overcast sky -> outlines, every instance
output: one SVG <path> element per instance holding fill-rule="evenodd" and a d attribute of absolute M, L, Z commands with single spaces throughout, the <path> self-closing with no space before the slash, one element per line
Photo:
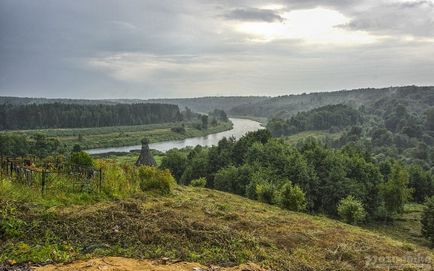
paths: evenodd
<path fill-rule="evenodd" d="M 272 1 L 188 0 L 0 0 L 0 95 L 42 97 L 97 98 L 132 98 L 185 97 L 219 95 L 273 95 L 370 87 L 382 87 L 404 85 L 434 85 L 434 0 L 356 0 L 293 0 Z"/>

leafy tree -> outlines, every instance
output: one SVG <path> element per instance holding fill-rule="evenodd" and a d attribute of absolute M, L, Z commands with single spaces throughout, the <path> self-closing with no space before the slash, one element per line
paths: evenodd
<path fill-rule="evenodd" d="M 238 168 L 231 166 L 224 168 L 218 171 L 215 176 L 214 183 L 214 187 L 219 190 L 234 193 L 240 195 L 246 195 L 246 186 L 250 183 L 251 179 L 252 171 L 251 167 L 248 165 L 244 165 Z"/>
<path fill-rule="evenodd" d="M 257 131 L 248 133 L 238 140 L 233 147 L 232 154 L 232 159 L 235 165 L 241 165 L 244 161 L 246 155 L 249 149 L 253 144 L 257 142 L 257 143 L 264 144 L 270 140 L 272 136 L 270 132 L 266 129 L 262 129 Z"/>
<path fill-rule="evenodd" d="M 25 155 L 29 153 L 30 142 L 28 140 L 25 136 L 17 135 L 0 134 L 0 155 L 3 156 L 12 156 L 12 157 Z"/>
<path fill-rule="evenodd" d="M 426 197 L 433 195 L 434 191 L 433 182 L 430 175 L 419 165 L 414 164 L 409 167 L 409 187 L 413 189 L 413 198 L 415 202 L 419 203 L 423 203 Z"/>
<path fill-rule="evenodd" d="M 94 164 L 94 162 L 91 156 L 87 153 L 83 151 L 78 151 L 80 152 L 73 152 L 71 155 L 70 160 L 71 164 L 75 167 L 92 167 Z"/>
<path fill-rule="evenodd" d="M 33 140 L 31 144 L 31 153 L 41 158 L 44 158 L 50 155 L 59 151 L 60 146 L 60 142 L 56 139 L 49 138 L 45 135 L 41 134 L 35 134 L 30 138 Z"/>
<path fill-rule="evenodd" d="M 283 184 L 279 190 L 278 195 L 278 203 L 281 207 L 292 211 L 296 211 L 300 212 L 305 210 L 307 204 L 305 194 L 301 189 L 300 187 L 296 185 L 291 185 L 293 184 L 289 181 L 288 181 L 284 184 Z"/>
<path fill-rule="evenodd" d="M 208 128 L 208 116 L 206 115 L 201 115 L 201 120 L 202 126 L 200 127 L 204 130 L 207 130 Z"/>
<path fill-rule="evenodd" d="M 210 175 L 208 179 L 210 187 L 214 187 L 214 175 L 221 169 L 233 164 L 232 155 L 233 147 L 235 143 L 235 139 L 233 138 L 224 138 L 219 141 L 218 145 L 210 148 L 208 154 L 208 162 L 209 160 L 208 169 Z"/>
<path fill-rule="evenodd" d="M 339 202 L 337 207 L 337 211 L 342 220 L 350 224 L 357 224 L 363 221 L 365 221 L 364 220 L 366 216 L 366 212 L 364 208 L 363 203 L 352 196 L 351 195 L 344 198 Z"/>
<path fill-rule="evenodd" d="M 168 169 L 173 175 L 177 181 L 180 181 L 181 177 L 185 170 L 188 162 L 186 153 L 177 149 L 172 149 L 168 151 L 167 151 L 165 156 L 163 158 L 160 167 L 162 169 Z"/>
<path fill-rule="evenodd" d="M 430 241 L 432 246 L 434 247 L 434 196 L 431 197 L 426 199 L 425 206 L 421 219 L 422 229 L 422 234 L 426 239 Z"/>
<path fill-rule="evenodd" d="M 408 173 L 402 165 L 396 162 L 392 167 L 392 171 L 388 180 L 380 185 L 380 191 L 384 201 L 385 207 L 387 213 L 386 216 L 390 216 L 394 214 L 403 212 L 404 204 L 407 203 L 411 196 L 412 190 L 408 187 L 409 181 L 409 177 Z"/>
<path fill-rule="evenodd" d="M 188 161 L 184 171 L 180 179 L 180 183 L 185 185 L 189 184 L 191 180 L 196 179 L 202 177 L 207 177 L 208 175 L 209 162 L 208 157 L 208 151 L 202 148 L 195 148 L 188 156 Z"/>

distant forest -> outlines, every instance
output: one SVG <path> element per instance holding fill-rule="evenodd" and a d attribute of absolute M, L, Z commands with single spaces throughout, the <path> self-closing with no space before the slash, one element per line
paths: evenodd
<path fill-rule="evenodd" d="M 415 112 L 420 114 L 427 110 L 429 107 L 434 106 L 434 87 L 404 86 L 406 87 L 394 87 L 378 89 L 373 88 L 327 92 L 314 93 L 297 95 L 290 95 L 275 97 L 248 104 L 241 104 L 232 108 L 228 113 L 231 115 L 240 115 L 287 119 L 299 112 L 308 111 L 322 106 L 338 104 L 345 104 L 357 108 L 361 106 L 365 107 L 369 111 L 377 111 L 376 114 L 382 114 L 386 110 L 393 107 L 398 104 L 405 105 L 409 112 Z"/>
<path fill-rule="evenodd" d="M 177 105 L 163 104 L 123 104 L 109 105 L 75 104 L 53 103 L 45 104 L 26 104 L 22 105 L 0 104 L 0 130 L 36 129 L 53 128 L 75 128 L 98 127 L 112 126 L 135 125 L 149 124 L 182 121 L 182 116 Z"/>
<path fill-rule="evenodd" d="M 402 86 L 404 87 L 370 88 L 301 94 L 287 95 L 275 97 L 257 96 L 240 97 L 242 96 L 222 97 L 178 98 L 162 99 L 151 99 L 147 100 L 133 99 L 107 99 L 97 100 L 75 99 L 19 98 L 21 97 L 0 97 L 0 104 L 9 104 L 14 105 L 55 103 L 76 104 L 104 104 L 108 105 L 144 103 L 173 104 L 178 105 L 181 110 L 187 107 L 196 112 L 209 112 L 215 109 L 220 109 L 226 112 L 231 116 L 252 116 L 272 118 L 281 118 L 286 119 L 291 117 L 300 112 L 307 111 L 327 105 L 344 104 L 357 108 L 363 105 L 369 109 L 381 110 L 399 103 L 405 105 L 410 112 L 423 112 L 429 107 L 434 105 L 434 87 Z"/>
<path fill-rule="evenodd" d="M 149 100 L 140 99 L 100 99 L 96 100 L 84 99 L 58 99 L 40 98 L 18 97 L 14 97 L 0 96 L 0 104 L 22 105 L 35 104 L 57 103 L 89 105 L 104 104 L 104 105 L 127 104 L 145 103 L 166 104 L 173 104 L 178 105 L 181 110 L 187 107 L 194 111 L 203 113 L 213 111 L 211 110 L 218 109 L 228 111 L 234 107 L 244 104 L 252 104 L 271 98 L 269 97 L 250 96 L 246 97 L 241 96 L 221 97 L 209 97 L 187 98 L 147 99 Z"/>

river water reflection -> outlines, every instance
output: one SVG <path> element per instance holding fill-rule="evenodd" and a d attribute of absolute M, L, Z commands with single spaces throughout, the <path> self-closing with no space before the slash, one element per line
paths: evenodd
<path fill-rule="evenodd" d="M 188 138 L 183 140 L 179 140 L 167 141 L 157 143 L 153 143 L 149 145 L 151 149 L 154 149 L 159 151 L 164 152 L 173 148 L 184 148 L 184 147 L 200 145 L 203 146 L 211 146 L 216 145 L 222 138 L 234 136 L 237 140 L 238 139 L 249 132 L 258 130 L 263 128 L 259 122 L 251 120 L 246 119 L 234 118 L 229 118 L 233 123 L 233 129 L 226 131 L 205 136 L 199 137 Z M 86 150 L 89 154 L 98 154 L 112 152 L 128 152 L 132 150 L 140 150 L 142 145 L 133 145 L 135 146 L 112 147 L 106 148 L 102 148 Z"/>

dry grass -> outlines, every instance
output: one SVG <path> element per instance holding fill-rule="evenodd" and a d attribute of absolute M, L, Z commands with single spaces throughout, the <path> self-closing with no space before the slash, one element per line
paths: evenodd
<path fill-rule="evenodd" d="M 8 242 L 0 253 L 0 259 L 14 256 L 13 246 L 20 242 L 28 244 L 30 249 L 45 243 L 56 244 L 60 243 L 67 244 L 70 249 L 67 260 L 98 256 L 119 256 L 157 259 L 163 257 L 201 263 L 207 265 L 233 266 L 249 262 L 257 263 L 263 267 L 278 270 L 369 270 L 373 267 L 365 267 L 366 257 L 422 255 L 433 258 L 433 252 L 413 244 L 395 240 L 357 227 L 351 226 L 326 218 L 291 212 L 234 195 L 202 188 L 178 187 L 172 196 L 162 197 L 149 195 L 136 197 L 128 200 L 116 201 L 88 206 L 77 206 L 41 210 L 36 206 L 21 207 L 19 219 L 27 221 L 26 234 Z M 404 263 L 403 267 L 412 267 L 409 263 Z"/>

